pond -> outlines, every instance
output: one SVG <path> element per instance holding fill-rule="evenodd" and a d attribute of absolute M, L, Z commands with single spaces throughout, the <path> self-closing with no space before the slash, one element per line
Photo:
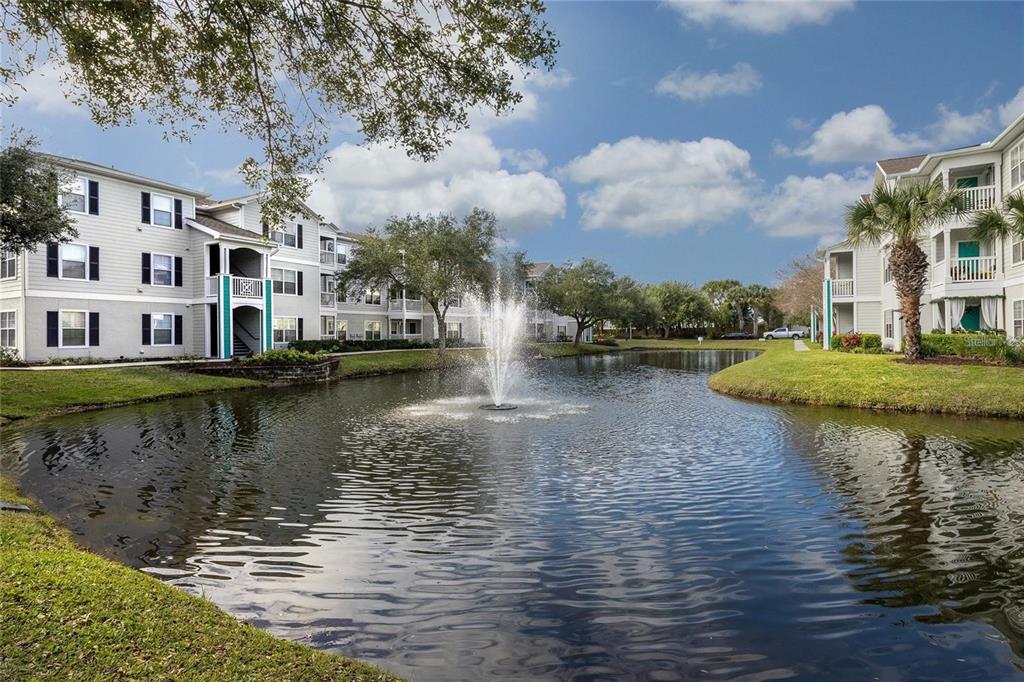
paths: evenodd
<path fill-rule="evenodd" d="M 651 352 L 543 362 L 532 369 L 531 389 L 512 413 L 481 412 L 482 391 L 472 379 L 430 372 L 341 382 L 329 386 L 219 395 L 79 414 L 5 430 L 1 465 L 94 550 L 210 598 L 226 610 L 276 634 L 370 661 L 413 679 L 729 679 L 1008 678 L 1024 672 L 1024 423 L 899 415 L 751 403 L 717 395 L 705 387 L 709 373 L 748 356 L 738 352 Z"/>

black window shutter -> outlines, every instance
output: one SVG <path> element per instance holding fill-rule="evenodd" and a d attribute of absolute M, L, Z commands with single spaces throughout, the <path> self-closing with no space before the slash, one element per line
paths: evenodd
<path fill-rule="evenodd" d="M 182 199 L 174 199 L 174 227 L 177 229 L 183 229 L 182 210 Z"/>
<path fill-rule="evenodd" d="M 142 345 L 151 345 L 151 314 L 142 314 Z"/>
<path fill-rule="evenodd" d="M 88 180 L 88 213 L 92 215 L 99 215 L 99 197 L 98 182 L 93 180 Z"/>
<path fill-rule="evenodd" d="M 262 224 L 262 234 L 264 238 L 270 237 L 269 236 L 269 227 L 268 223 L 264 222 Z"/>
<path fill-rule="evenodd" d="M 183 315 L 174 315 L 174 345 L 183 345 Z"/>
<path fill-rule="evenodd" d="M 174 257 L 174 287 L 183 287 L 183 257 Z"/>
<path fill-rule="evenodd" d="M 57 347 L 59 344 L 58 311 L 46 311 L 46 318 L 47 340 L 46 346 L 50 347 Z"/>
<path fill-rule="evenodd" d="M 297 294 L 301 296 L 303 293 L 303 272 L 298 270 L 297 275 Z"/>
<path fill-rule="evenodd" d="M 89 247 L 89 279 L 93 281 L 97 281 L 100 279 L 99 256 L 99 247 Z"/>
<path fill-rule="evenodd" d="M 100 331 L 99 312 L 90 312 L 88 315 L 89 335 L 88 346 L 99 346 L 99 333 Z"/>
<path fill-rule="evenodd" d="M 304 340 L 303 327 L 303 318 L 297 318 L 297 340 Z"/>
<path fill-rule="evenodd" d="M 59 246 L 55 243 L 47 244 L 47 277 L 59 277 Z"/>
<path fill-rule="evenodd" d="M 141 219 L 143 223 L 151 223 L 150 210 L 150 192 L 141 192 Z"/>
<path fill-rule="evenodd" d="M 142 252 L 142 284 L 151 284 L 151 253 Z"/>
<path fill-rule="evenodd" d="M 303 246 L 303 227 L 300 223 L 297 226 L 297 248 L 302 250 Z"/>

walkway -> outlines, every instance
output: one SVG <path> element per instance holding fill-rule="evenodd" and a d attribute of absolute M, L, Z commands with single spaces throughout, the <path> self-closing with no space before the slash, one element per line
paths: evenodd
<path fill-rule="evenodd" d="M 796 338 L 798 339 L 794 339 L 794 350 L 798 352 L 809 351 L 809 348 L 802 339 Z"/>

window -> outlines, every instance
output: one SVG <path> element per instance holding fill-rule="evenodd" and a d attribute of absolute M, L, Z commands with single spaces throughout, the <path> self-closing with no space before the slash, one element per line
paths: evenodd
<path fill-rule="evenodd" d="M 1009 154 L 1010 180 L 1010 185 L 1011 191 L 1024 182 L 1024 141 L 1022 141 L 1010 150 Z"/>
<path fill-rule="evenodd" d="M 446 323 L 446 337 L 449 339 L 462 339 L 462 322 L 452 322 L 450 323 Z"/>
<path fill-rule="evenodd" d="M 944 258 L 944 239 L 939 239 L 935 241 L 935 263 L 943 262 Z"/>
<path fill-rule="evenodd" d="M 1012 254 L 1011 256 L 1013 264 L 1017 264 L 1024 263 L 1024 237 L 1022 237 L 1012 243 Z"/>
<path fill-rule="evenodd" d="M 883 283 L 887 283 L 891 282 L 893 278 L 891 265 L 888 259 L 885 259 L 884 263 L 883 274 Z"/>
<path fill-rule="evenodd" d="M 365 330 L 364 338 L 367 340 L 381 340 L 381 323 L 378 321 L 367 321 L 364 328 Z"/>
<path fill-rule="evenodd" d="M 888 339 L 894 338 L 894 311 L 891 309 L 884 311 L 884 337 Z"/>
<path fill-rule="evenodd" d="M 171 198 L 163 195 L 151 194 L 151 218 L 152 224 L 167 227 L 173 227 L 173 202 Z"/>
<path fill-rule="evenodd" d="M 0 251 L 0 279 L 5 279 L 17 277 L 17 253 L 5 251 Z"/>
<path fill-rule="evenodd" d="M 556 338 L 563 339 L 567 338 L 567 325 L 557 325 L 556 328 Z"/>
<path fill-rule="evenodd" d="M 151 344 L 155 346 L 168 345 L 173 345 L 173 328 L 174 318 L 173 314 L 153 314 L 151 317 Z"/>
<path fill-rule="evenodd" d="M 14 347 L 16 344 L 16 311 L 0 311 L 0 347 Z"/>
<path fill-rule="evenodd" d="M 88 247 L 80 244 L 60 244 L 60 277 L 67 279 L 87 279 L 88 273 Z"/>
<path fill-rule="evenodd" d="M 278 294 L 297 295 L 297 271 L 293 270 L 278 268 L 271 268 L 271 274 L 273 293 Z"/>
<path fill-rule="evenodd" d="M 321 339 L 331 339 L 335 338 L 336 330 L 336 323 L 334 315 L 321 315 Z"/>
<path fill-rule="evenodd" d="M 364 303 L 374 305 L 379 305 L 381 302 L 381 293 L 379 289 L 367 289 L 364 295 Z"/>
<path fill-rule="evenodd" d="M 151 281 L 153 285 L 164 286 L 173 286 L 173 271 L 174 261 L 173 256 L 157 254 L 152 254 L 151 266 L 152 270 Z"/>
<path fill-rule="evenodd" d="M 447 299 L 446 302 L 450 307 L 462 307 L 462 296 L 456 296 Z"/>
<path fill-rule="evenodd" d="M 294 248 L 297 246 L 297 240 L 298 226 L 295 224 L 287 224 L 281 228 L 272 231 L 270 235 L 271 240 L 282 245 Z"/>
<path fill-rule="evenodd" d="M 1012 310 L 1013 318 L 1013 336 L 1016 338 L 1024 338 L 1024 299 L 1014 301 Z"/>
<path fill-rule="evenodd" d="M 73 212 L 86 214 L 87 200 L 87 180 L 84 178 L 77 178 L 68 182 L 61 187 L 60 194 L 60 202 L 62 206 Z"/>
<path fill-rule="evenodd" d="M 60 316 L 60 338 L 59 345 L 62 347 L 85 347 L 87 336 L 87 324 L 88 318 L 87 311 L 61 311 Z"/>
<path fill-rule="evenodd" d="M 336 335 L 339 340 L 347 340 L 347 319 L 337 319 L 336 324 Z"/>
<path fill-rule="evenodd" d="M 282 344 L 289 343 L 298 339 L 297 327 L 298 329 L 297 318 L 293 317 L 275 317 L 273 321 L 273 342 Z"/>
<path fill-rule="evenodd" d="M 347 293 L 344 288 L 338 288 L 336 291 L 336 300 L 339 302 L 347 302 L 348 298 Z"/>

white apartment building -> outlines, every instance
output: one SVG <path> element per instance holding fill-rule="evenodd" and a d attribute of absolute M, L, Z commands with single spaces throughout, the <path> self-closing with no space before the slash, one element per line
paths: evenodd
<path fill-rule="evenodd" d="M 932 154 L 877 161 L 874 183 L 929 183 L 940 177 L 945 187 L 960 188 L 969 214 L 932 227 L 921 239 L 921 247 L 929 257 L 930 270 L 922 299 L 921 324 L 924 333 L 936 330 L 1004 330 L 1008 337 L 1024 338 L 1024 242 L 1021 238 L 980 242 L 972 238 L 969 226 L 970 212 L 1001 206 L 1004 197 L 1024 191 L 1024 116 L 1019 117 L 989 143 Z M 844 241 L 825 250 L 823 297 L 826 333 L 843 334 L 852 331 L 881 334 L 884 347 L 898 351 L 904 334 L 901 306 L 888 270 L 884 246 L 852 245 Z"/>
<path fill-rule="evenodd" d="M 448 338 L 480 342 L 480 328 L 471 302 L 456 299 L 448 310 L 445 329 L 439 331 L 432 311 L 414 291 L 336 291 L 335 274 L 348 263 L 359 237 L 328 223 L 307 207 L 287 220 L 283 229 L 270 231 L 263 222 L 258 194 L 216 201 L 201 192 L 92 163 L 64 157 L 49 157 L 75 176 L 60 194 L 75 219 L 78 237 L 70 243 L 43 245 L 34 252 L 0 253 L 0 345 L 13 348 L 28 362 L 42 362 L 52 358 L 90 357 L 107 360 L 196 356 L 221 358 L 284 347 L 298 339 L 405 339 L 433 341 L 442 333 Z"/>

